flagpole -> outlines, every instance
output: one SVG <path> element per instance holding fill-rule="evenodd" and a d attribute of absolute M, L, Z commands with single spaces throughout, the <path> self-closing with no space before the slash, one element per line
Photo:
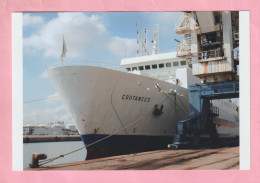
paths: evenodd
<path fill-rule="evenodd" d="M 65 56 L 66 58 L 66 54 L 67 50 L 65 41 L 64 34 L 63 35 L 63 40 L 62 53 L 60 57 L 60 64 L 63 65 L 63 60 Z"/>
<path fill-rule="evenodd" d="M 60 60 L 61 67 L 63 64 L 63 57 L 61 55 Z"/>
<path fill-rule="evenodd" d="M 64 35 L 63 33 L 62 40 L 63 43 L 62 48 L 62 53 L 60 57 L 60 64 L 62 67 L 63 63 L 63 54 L 64 40 Z"/>

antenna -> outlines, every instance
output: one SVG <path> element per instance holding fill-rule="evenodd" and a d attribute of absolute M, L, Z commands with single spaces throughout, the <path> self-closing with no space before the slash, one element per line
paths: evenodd
<path fill-rule="evenodd" d="M 158 52 L 159 37 L 159 26 L 160 25 L 156 24 L 154 26 L 154 37 L 152 41 L 153 46 L 152 50 L 152 54 L 157 54 Z"/>
<path fill-rule="evenodd" d="M 143 39 L 142 46 L 142 53 L 143 51 L 142 56 L 147 55 L 149 55 L 149 53 L 147 49 L 147 29 L 144 29 L 142 36 L 142 41 Z"/>
<path fill-rule="evenodd" d="M 160 25 L 156 24 L 156 12 L 153 13 L 154 17 L 153 16 L 154 20 L 154 34 L 152 42 L 153 45 L 152 50 L 152 54 L 156 54 L 158 53 L 159 37 L 159 26 Z"/>
<path fill-rule="evenodd" d="M 147 49 L 147 29 L 145 29 L 141 31 L 140 30 L 138 26 L 138 24 L 136 24 L 137 28 L 137 44 L 138 48 L 137 53 L 139 56 L 149 55 L 149 53 Z"/>
<path fill-rule="evenodd" d="M 140 40 L 139 35 L 139 30 L 138 23 L 136 23 L 137 33 L 137 44 L 138 48 L 137 51 L 137 55 L 140 55 L 140 47 L 139 38 Z"/>

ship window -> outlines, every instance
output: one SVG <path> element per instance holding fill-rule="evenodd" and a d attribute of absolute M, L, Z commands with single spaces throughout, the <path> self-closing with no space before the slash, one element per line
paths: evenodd
<path fill-rule="evenodd" d="M 173 62 L 173 66 L 179 66 L 179 62 Z"/>
<path fill-rule="evenodd" d="M 131 68 L 126 68 L 127 71 L 131 71 Z"/>
<path fill-rule="evenodd" d="M 145 70 L 149 70 L 150 69 L 150 65 L 145 65 Z"/>
<path fill-rule="evenodd" d="M 166 63 L 166 67 L 171 67 L 171 63 Z"/>
<path fill-rule="evenodd" d="M 132 67 L 132 71 L 137 71 L 137 67 Z"/>
<path fill-rule="evenodd" d="M 164 64 L 162 62 L 160 65 L 159 63 L 159 68 L 164 68 Z"/>
<path fill-rule="evenodd" d="M 138 69 L 140 70 L 144 70 L 144 67 L 143 66 L 139 66 Z"/>
<path fill-rule="evenodd" d="M 157 69 L 157 64 L 153 64 L 152 67 L 152 69 Z"/>
<path fill-rule="evenodd" d="M 182 65 L 186 65 L 186 61 L 181 61 L 180 64 Z"/>

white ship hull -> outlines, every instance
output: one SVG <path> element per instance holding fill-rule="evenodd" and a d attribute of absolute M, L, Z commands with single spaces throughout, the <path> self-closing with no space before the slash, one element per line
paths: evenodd
<path fill-rule="evenodd" d="M 70 112 L 75 122 L 77 128 L 85 144 L 86 145 L 108 135 L 118 132 L 115 136 L 88 149 L 88 158 L 94 158 L 104 156 L 129 153 L 134 152 L 164 148 L 167 143 L 171 143 L 176 130 L 176 122 L 189 118 L 189 103 L 188 90 L 177 85 L 139 75 L 132 74 L 98 67 L 80 66 L 64 66 L 49 69 L 48 73 L 59 94 Z M 158 90 L 155 86 L 157 83 L 163 91 L 168 92 L 174 90 L 181 95 L 168 94 L 166 95 Z M 162 114 L 157 115 L 152 114 L 156 105 L 163 106 Z M 132 126 L 125 127 L 133 122 Z M 222 126 L 225 128 L 231 126 Z M 219 130 L 220 133 L 224 130 Z"/>
<path fill-rule="evenodd" d="M 186 119 L 188 117 L 178 106 L 188 109 L 188 94 L 187 89 L 165 82 L 137 75 L 97 67 L 77 66 L 67 66 L 50 69 L 48 72 L 54 85 L 57 89 L 65 104 L 67 106 L 73 117 L 80 134 L 110 134 L 120 130 L 130 123 L 145 115 L 138 123 L 120 132 L 119 135 L 133 135 L 137 134 L 146 135 L 172 135 L 175 131 L 175 121 Z M 163 90 L 168 91 L 173 88 L 179 93 L 185 95 L 177 98 L 181 99 L 185 107 L 181 103 L 179 99 L 176 106 L 174 103 L 176 98 L 172 95 L 169 95 L 171 100 L 167 98 L 164 94 L 158 91 L 154 86 L 158 83 Z M 158 116 L 152 114 L 155 104 L 164 105 L 163 114 Z"/>

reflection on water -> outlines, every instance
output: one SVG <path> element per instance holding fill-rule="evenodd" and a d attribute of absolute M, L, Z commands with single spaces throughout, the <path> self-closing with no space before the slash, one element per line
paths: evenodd
<path fill-rule="evenodd" d="M 23 146 L 23 166 L 24 168 L 28 168 L 31 161 L 32 153 L 43 153 L 47 155 L 47 159 L 67 153 L 75 150 L 84 146 L 83 142 L 81 141 L 70 141 L 66 142 L 54 142 L 34 143 L 24 143 Z M 83 149 L 68 155 L 62 158 L 60 158 L 54 161 L 47 164 L 46 165 L 58 164 L 62 163 L 66 163 L 80 161 L 84 161 L 86 156 L 86 149 L 84 148 Z"/>

